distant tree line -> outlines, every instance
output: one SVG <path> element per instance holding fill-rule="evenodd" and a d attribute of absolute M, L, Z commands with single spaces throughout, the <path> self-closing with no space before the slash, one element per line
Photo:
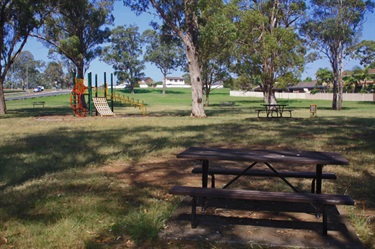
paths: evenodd
<path fill-rule="evenodd" d="M 209 96 L 215 82 L 223 82 L 228 86 L 247 90 L 259 86 L 264 95 L 264 102 L 276 104 L 275 89 L 299 82 L 305 64 L 319 58 L 327 58 L 330 62 L 332 74 L 332 109 L 339 111 L 342 107 L 342 93 L 347 89 L 357 89 L 344 84 L 343 63 L 346 57 L 360 59 L 361 65 L 367 68 L 374 65 L 375 48 L 374 41 L 359 41 L 361 29 L 363 25 L 365 13 L 373 10 L 375 3 L 370 0 L 346 0 L 342 1 L 322 0 L 264 0 L 260 1 L 238 0 L 225 1 L 219 0 L 190 0 L 176 1 L 154 0 L 123 0 L 123 4 L 137 13 L 153 12 L 160 17 L 160 23 L 150 24 L 155 29 L 140 34 L 137 27 L 133 25 L 126 25 L 109 29 L 114 20 L 112 13 L 115 0 L 5 0 L 0 3 L 1 18 L 0 25 L 1 38 L 0 43 L 0 114 L 6 113 L 4 94 L 4 87 L 15 87 L 30 88 L 36 84 L 48 87 L 64 87 L 69 86 L 67 72 L 74 73 L 77 78 L 83 78 L 92 60 L 99 57 L 102 61 L 113 66 L 118 79 L 130 82 L 132 87 L 143 75 L 145 59 L 155 64 L 165 76 L 172 70 L 180 67 L 189 72 L 189 81 L 192 87 L 192 104 L 191 117 L 205 117 L 204 105 L 209 105 Z M 42 62 L 34 60 L 23 48 L 30 36 L 38 37 L 50 51 L 50 55 L 55 57 L 54 61 L 46 65 Z"/>

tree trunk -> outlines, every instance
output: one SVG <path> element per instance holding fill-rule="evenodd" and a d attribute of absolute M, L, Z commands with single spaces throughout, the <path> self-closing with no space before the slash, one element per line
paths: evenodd
<path fill-rule="evenodd" d="M 0 79 L 0 114 L 6 114 L 7 112 L 5 100 L 4 88 L 3 86 L 4 82 L 4 78 L 2 76 Z"/>
<path fill-rule="evenodd" d="M 268 104 L 277 104 L 277 102 L 273 89 L 270 87 L 268 87 L 268 89 L 264 91 L 263 92 L 264 98 L 264 102 Z"/>
<path fill-rule="evenodd" d="M 207 85 L 206 86 L 206 92 L 205 96 L 206 94 L 205 107 L 209 107 L 209 97 L 211 88 Z"/>
<path fill-rule="evenodd" d="M 78 61 L 76 62 L 77 70 L 77 78 L 80 79 L 84 79 L 84 61 L 82 60 L 83 61 Z M 80 97 L 81 99 L 82 107 L 86 109 L 88 108 L 87 105 L 86 99 L 85 98 L 83 93 Z"/>
<path fill-rule="evenodd" d="M 332 66 L 334 78 L 333 81 L 333 93 L 332 106 L 332 110 L 337 110 L 337 101 L 338 95 L 337 97 L 338 89 L 338 69 L 337 58 L 335 58 L 333 66 Z"/>
<path fill-rule="evenodd" d="M 341 46 L 340 45 L 340 50 L 338 58 L 338 83 L 338 88 L 337 105 L 337 110 L 341 110 L 342 109 L 343 99 L 343 82 L 342 78 L 343 66 L 343 54 Z"/>
<path fill-rule="evenodd" d="M 188 51 L 189 68 L 191 80 L 192 100 L 192 109 L 191 116 L 196 117 L 206 117 L 204 110 L 203 101 L 203 90 L 200 71 L 199 66 L 198 60 L 198 56 L 192 55 L 189 56 L 190 53 Z"/>
<path fill-rule="evenodd" d="M 166 73 L 164 73 L 163 76 L 163 90 L 162 94 L 165 95 L 166 93 Z"/>
<path fill-rule="evenodd" d="M 194 44 L 194 34 L 186 35 L 179 31 L 180 38 L 182 39 L 186 49 L 189 69 L 191 81 L 192 99 L 192 108 L 191 117 L 206 117 L 203 104 L 203 87 L 201 77 L 201 73 L 199 65 L 198 54 L 196 44 Z"/>

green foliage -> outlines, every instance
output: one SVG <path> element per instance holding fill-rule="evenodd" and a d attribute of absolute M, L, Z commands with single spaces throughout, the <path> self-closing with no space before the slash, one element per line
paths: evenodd
<path fill-rule="evenodd" d="M 360 64 L 366 66 L 370 66 L 371 64 L 375 64 L 375 41 L 368 40 L 364 40 L 349 50 L 354 52 L 354 58 L 359 59 L 360 59 Z"/>
<path fill-rule="evenodd" d="M 146 44 L 146 49 L 144 57 L 144 60 L 155 64 L 160 71 L 163 75 L 165 81 L 166 76 L 172 72 L 172 71 L 185 66 L 186 68 L 186 57 L 183 49 L 180 43 L 173 42 L 167 40 L 163 34 L 159 34 L 152 30 L 147 30 L 141 35 Z M 166 90 L 165 84 L 163 87 L 163 94 Z"/>
<path fill-rule="evenodd" d="M 3 88 L 5 79 L 7 74 L 15 60 L 22 50 L 31 32 L 41 26 L 44 20 L 44 16 L 51 10 L 51 4 L 49 0 L 38 0 L 34 1 L 24 0 L 16 0 L 14 1 L 0 1 L 0 14 L 1 18 L 0 27 L 1 32 L 0 39 L 0 86 L 0 114 L 6 113 L 6 104 L 5 104 Z"/>
<path fill-rule="evenodd" d="M 235 57 L 237 64 L 234 71 L 239 75 L 244 74 L 250 77 L 256 76 L 260 77 L 262 86 L 266 94 L 270 97 L 275 82 L 280 78 L 280 82 L 284 78 L 290 78 L 290 75 L 298 76 L 303 67 L 305 50 L 301 41 L 295 34 L 296 23 L 304 12 L 305 6 L 302 1 L 289 1 L 289 4 L 277 4 L 273 5 L 271 1 L 261 1 L 253 4 L 244 11 L 239 12 L 239 20 L 237 24 L 238 32 L 238 46 L 237 53 Z"/>
<path fill-rule="evenodd" d="M 211 94 L 211 106 L 205 109 L 209 117 L 205 119 L 190 118 L 191 89 L 167 89 L 168 97 L 163 96 L 160 89 L 135 89 L 136 95 L 147 103 L 149 116 L 143 117 L 133 108 L 115 109 L 117 116 L 113 118 L 90 117 L 84 118 L 71 117 L 68 95 L 40 98 L 47 103 L 45 108 L 32 108 L 32 100 L 20 100 L 7 102 L 11 114 L 0 116 L 0 240 L 4 248 L 114 248 L 127 246 L 131 248 L 166 248 L 165 241 L 161 241 L 159 247 L 157 234 L 164 226 L 178 200 L 170 197 L 167 193 L 168 189 L 179 182 L 190 182 L 198 179 L 191 175 L 189 167 L 177 165 L 175 155 L 188 146 L 201 145 L 224 147 L 262 148 L 340 151 L 351 163 L 344 167 L 333 167 L 338 178 L 335 182 L 327 181 L 324 188 L 331 193 L 346 193 L 354 197 L 358 204 L 352 209 L 353 224 L 357 224 L 355 229 L 369 249 L 375 244 L 374 238 L 369 234 L 375 230 L 371 219 L 375 206 L 373 177 L 375 170 L 373 166 L 375 122 L 374 102 L 346 102 L 342 112 L 332 112 L 329 101 L 293 100 L 279 100 L 295 110 L 292 119 L 258 120 L 255 110 L 263 103 L 261 98 L 243 98 L 229 96 L 229 89 L 218 89 Z M 318 108 L 318 118 L 310 119 L 309 106 L 313 102 Z M 237 104 L 234 109 L 221 109 L 220 102 L 233 101 Z M 191 248 L 199 248 L 199 242 L 192 244 Z M 124 95 L 130 91 L 121 90 Z"/>
<path fill-rule="evenodd" d="M 319 68 L 316 73 L 316 78 L 319 85 L 323 85 L 324 83 L 328 84 L 332 84 L 333 82 L 334 76 L 332 71 L 327 68 Z"/>
<path fill-rule="evenodd" d="M 8 72 L 7 77 L 7 81 L 6 85 L 9 87 L 15 88 L 30 89 L 39 85 L 43 85 L 43 74 L 40 72 L 44 65 L 43 61 L 34 60 L 34 56 L 28 51 L 22 51 L 17 57 L 12 65 L 11 71 Z"/>
<path fill-rule="evenodd" d="M 105 62 L 111 65 L 115 71 L 115 75 L 117 75 L 118 81 L 121 83 L 129 80 L 132 92 L 137 83 L 144 75 L 143 71 L 145 67 L 143 62 L 140 58 L 142 54 L 142 45 L 143 41 L 137 26 L 131 25 L 129 27 L 123 26 L 119 26 L 112 30 L 110 39 L 111 45 L 104 48 L 103 52 L 101 55 L 101 59 Z"/>
<path fill-rule="evenodd" d="M 312 13 L 310 14 L 310 18 L 303 26 L 301 31 L 309 40 L 312 48 L 322 52 L 328 59 L 332 67 L 334 77 L 333 80 L 333 87 L 334 97 L 332 103 L 332 108 L 340 111 L 342 103 L 341 102 L 342 98 L 337 97 L 342 95 L 343 91 L 343 85 L 341 71 L 338 69 L 342 67 L 344 56 L 351 47 L 357 43 L 357 39 L 359 38 L 365 12 L 372 9 L 375 3 L 373 1 L 365 0 L 336 1 L 326 0 L 315 0 L 311 2 L 312 6 Z"/>
<path fill-rule="evenodd" d="M 46 83 L 53 87 L 60 88 L 66 87 L 69 85 L 69 81 L 65 78 L 65 75 L 63 70 L 63 66 L 61 62 L 60 62 L 53 61 L 49 62 L 46 69 L 44 73 L 45 83 Z"/>
<path fill-rule="evenodd" d="M 199 2 L 200 13 L 199 20 L 199 29 L 200 33 L 199 38 L 199 64 L 200 62 L 202 80 L 206 96 L 206 106 L 209 106 L 209 96 L 211 92 L 211 89 L 215 83 L 221 83 L 230 79 L 228 67 L 230 64 L 231 53 L 234 47 L 234 42 L 236 41 L 237 31 L 236 27 L 232 19 L 231 13 L 233 6 L 232 4 L 225 4 L 221 1 L 213 0 L 208 0 Z"/>
<path fill-rule="evenodd" d="M 113 16 L 110 14 L 112 10 L 114 0 L 104 0 L 96 1 L 82 0 L 72 1 L 58 0 L 58 6 L 55 12 L 50 15 L 45 21 L 44 31 L 37 36 L 47 42 L 46 45 L 50 47 L 50 53 L 56 52 L 65 57 L 75 65 L 79 78 L 83 78 L 84 73 L 91 61 L 99 55 L 101 51 L 100 45 L 107 41 L 111 31 L 105 26 L 112 24 L 114 20 Z"/>

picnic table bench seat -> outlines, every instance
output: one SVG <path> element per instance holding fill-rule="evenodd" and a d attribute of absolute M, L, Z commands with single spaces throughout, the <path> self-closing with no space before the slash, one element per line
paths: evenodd
<path fill-rule="evenodd" d="M 257 109 L 255 110 L 257 113 L 258 118 L 260 118 L 260 113 L 262 112 L 266 112 L 266 110 L 264 109 Z M 292 117 L 292 112 L 295 110 L 286 109 L 288 110 L 283 110 L 283 114 L 285 112 L 289 112 L 289 117 Z M 271 112 L 271 117 L 272 115 L 273 112 L 277 112 L 277 110 L 270 110 Z"/>
<path fill-rule="evenodd" d="M 242 169 L 230 168 L 215 168 L 211 167 L 208 169 L 208 173 L 211 177 L 211 187 L 215 189 L 215 174 L 220 175 L 239 175 L 241 174 L 246 176 L 265 177 L 276 177 L 283 176 L 281 177 L 299 178 L 303 178 L 312 179 L 311 189 L 311 193 L 314 193 L 316 188 L 316 173 L 314 172 L 287 171 L 278 171 L 279 175 L 271 171 L 267 170 L 250 170 L 244 173 Z M 322 175 L 322 179 L 336 180 L 337 178 L 336 174 L 328 172 L 324 172 Z M 192 170 L 192 173 L 197 174 L 202 174 L 202 167 L 197 167 Z"/>
<path fill-rule="evenodd" d="M 229 102 L 220 102 L 220 107 L 222 108 L 226 107 L 230 107 L 234 108 L 235 104 L 235 102 L 231 101 L 227 101 Z"/>
<path fill-rule="evenodd" d="M 302 203 L 308 203 L 318 205 L 323 216 L 323 221 L 322 234 L 327 235 L 328 226 L 326 206 L 331 205 L 354 205 L 354 201 L 350 196 L 346 195 L 321 194 L 309 193 L 276 192 L 261 191 L 255 190 L 229 189 L 206 188 L 185 186 L 184 186 L 174 186 L 169 190 L 169 194 L 178 195 L 185 195 L 193 197 L 192 204 L 192 219 L 191 224 L 192 228 L 196 228 L 198 224 L 196 217 L 197 197 L 210 198 L 214 198 L 233 199 L 253 201 L 266 201 L 279 202 Z"/>
<path fill-rule="evenodd" d="M 33 108 L 35 108 L 35 106 L 40 105 L 44 107 L 45 103 L 45 101 L 36 101 L 34 102 L 33 103 Z"/>

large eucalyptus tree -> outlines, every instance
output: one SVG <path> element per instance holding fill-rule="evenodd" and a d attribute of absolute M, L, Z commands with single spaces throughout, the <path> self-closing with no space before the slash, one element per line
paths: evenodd
<path fill-rule="evenodd" d="M 107 26 L 112 24 L 114 20 L 112 13 L 114 0 L 58 0 L 56 11 L 46 18 L 44 28 L 35 36 L 43 40 L 50 49 L 50 53 L 57 53 L 62 55 L 75 65 L 78 78 L 84 78 L 84 74 L 90 63 L 93 59 L 100 55 L 101 50 L 100 45 L 107 41 L 110 35 L 110 28 Z"/>
<path fill-rule="evenodd" d="M 127 26 L 123 26 L 119 26 L 111 31 L 110 44 L 104 48 L 101 58 L 103 61 L 111 65 L 115 71 L 118 81 L 126 81 L 130 82 L 130 87 L 131 93 L 134 93 L 134 86 L 144 75 L 143 71 L 145 67 L 142 58 L 141 60 L 143 40 L 141 35 L 138 31 L 138 27 L 133 25 Z"/>
<path fill-rule="evenodd" d="M 232 51 L 237 34 L 237 30 L 233 20 L 234 13 L 236 8 L 234 4 L 230 3 L 226 4 L 221 0 L 200 1 L 199 31 L 200 29 L 199 46 L 199 61 L 201 70 L 202 80 L 206 98 L 205 101 L 205 106 L 209 106 L 209 97 L 211 92 L 214 88 L 214 83 L 222 83 L 230 78 L 229 69 L 230 60 Z"/>
<path fill-rule="evenodd" d="M 179 43 L 173 42 L 173 40 L 167 39 L 164 38 L 162 33 L 158 33 L 154 30 L 147 30 L 142 34 L 143 38 L 146 45 L 146 49 L 144 59 L 156 65 L 156 66 L 160 71 L 163 75 L 163 94 L 167 93 L 166 92 L 166 78 L 172 71 L 184 66 L 183 65 L 187 62 L 184 58 L 185 55 L 183 49 Z"/>
<path fill-rule="evenodd" d="M 306 7 L 304 1 L 296 0 L 274 0 L 248 1 L 244 0 L 239 5 L 239 17 L 237 25 L 238 29 L 238 47 L 235 57 L 237 63 L 236 67 L 236 71 L 239 75 L 245 74 L 250 78 L 259 77 L 261 86 L 264 96 L 264 101 L 271 104 L 276 103 L 274 90 L 277 80 L 282 77 L 290 77 L 290 74 L 299 74 L 303 68 L 305 50 L 303 44 L 295 32 L 298 27 L 298 22 L 303 16 L 304 11 Z"/>
<path fill-rule="evenodd" d="M 206 117 L 203 104 L 203 88 L 199 63 L 199 50 L 198 52 L 199 34 L 198 20 L 199 14 L 199 1 L 195 0 L 167 1 L 169 0 L 123 0 L 124 4 L 131 7 L 134 10 L 138 12 L 143 12 L 147 11 L 151 8 L 156 11 L 157 15 L 163 20 L 163 24 L 168 27 L 172 35 L 179 37 L 184 45 L 186 52 L 191 81 L 192 91 L 192 106 L 191 117 Z"/>
<path fill-rule="evenodd" d="M 342 78 L 344 57 L 347 50 L 356 44 L 361 34 L 361 29 L 363 24 L 365 12 L 374 8 L 374 1 L 366 0 L 311 0 L 312 10 L 310 14 L 310 20 L 303 25 L 301 32 L 308 37 L 311 42 L 311 46 L 328 58 L 334 75 L 332 107 L 333 110 L 341 110 L 343 99 L 343 80 Z"/>

